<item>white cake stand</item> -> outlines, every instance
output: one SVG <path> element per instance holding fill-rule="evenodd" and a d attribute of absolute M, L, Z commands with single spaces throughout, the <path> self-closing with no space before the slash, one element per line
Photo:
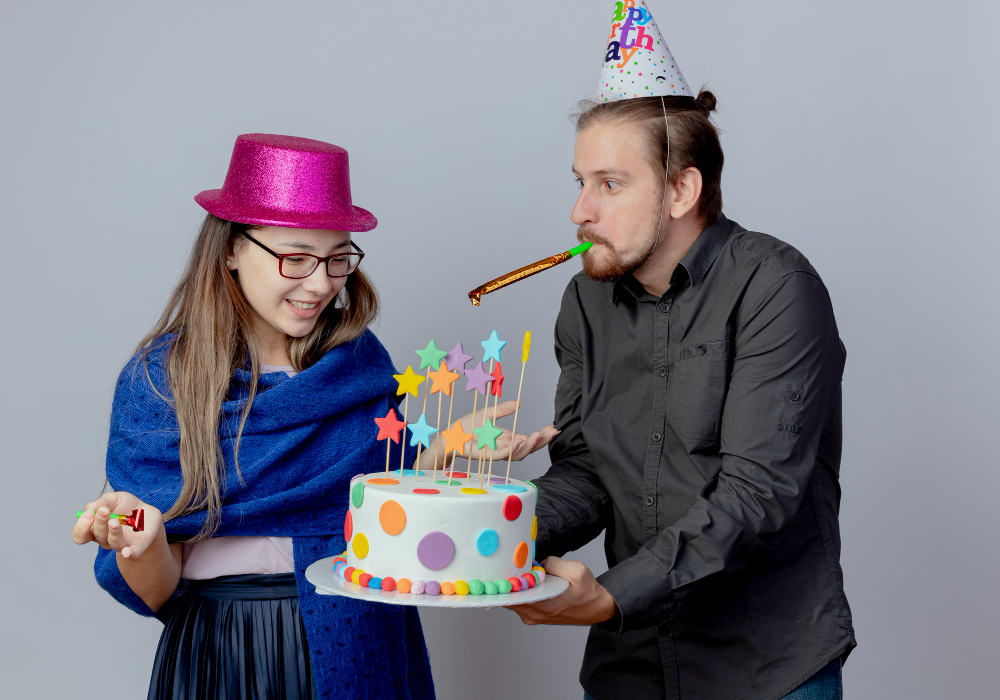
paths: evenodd
<path fill-rule="evenodd" d="M 315 561 L 306 569 L 305 576 L 320 595 L 334 595 L 369 601 L 400 605 L 452 608 L 487 608 L 536 602 L 557 596 L 569 588 L 569 584 L 566 580 L 547 574 L 543 582 L 530 589 L 504 594 L 482 595 L 437 595 L 401 593 L 397 590 L 387 591 L 366 588 L 335 575 L 332 566 L 333 556 Z"/>

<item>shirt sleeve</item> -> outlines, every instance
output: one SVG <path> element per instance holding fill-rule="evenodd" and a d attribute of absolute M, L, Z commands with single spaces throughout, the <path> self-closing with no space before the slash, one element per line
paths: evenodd
<path fill-rule="evenodd" d="M 550 555 L 560 556 L 581 547 L 595 538 L 605 529 L 610 500 L 595 470 L 591 453 L 582 434 L 581 411 L 583 363 L 582 340 L 577 311 L 576 284 L 571 283 L 565 292 L 555 328 L 555 352 L 560 371 L 556 392 L 554 426 L 561 431 L 549 445 L 551 468 L 542 476 L 532 480 L 538 489 L 536 512 L 538 519 L 538 536 L 536 540 L 536 557 L 541 560 Z"/>
<path fill-rule="evenodd" d="M 779 278 L 740 314 L 736 324 L 730 380 L 722 414 L 720 445 L 721 470 L 714 484 L 702 491 L 686 514 L 635 553 L 597 578 L 617 601 L 621 615 L 616 632 L 645 628 L 667 622 L 684 596 L 745 567 L 760 551 L 774 548 L 795 516 L 815 467 L 822 433 L 839 401 L 845 355 L 826 288 L 812 272 L 796 271 Z"/>

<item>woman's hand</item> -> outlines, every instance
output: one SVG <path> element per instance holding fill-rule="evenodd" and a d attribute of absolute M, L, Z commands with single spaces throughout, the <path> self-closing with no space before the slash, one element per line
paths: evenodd
<path fill-rule="evenodd" d="M 550 443 L 559 431 L 550 425 L 528 435 L 519 434 L 515 435 L 509 430 L 505 429 L 497 439 L 497 450 L 492 453 L 494 460 L 506 460 L 510 454 L 512 442 L 514 447 L 513 460 L 518 461 Z M 518 406 L 518 401 L 504 401 L 494 408 L 487 408 L 466 415 L 459 419 L 465 432 L 472 433 L 472 429 L 481 427 L 486 417 L 493 419 L 494 423 L 498 420 L 514 413 Z M 477 450 L 478 438 L 473 434 L 471 455 L 467 450 L 466 455 L 469 459 L 479 459 L 482 453 L 489 459 L 490 449 Z"/>
<path fill-rule="evenodd" d="M 84 544 L 95 540 L 103 549 L 113 549 L 127 559 L 138 559 L 158 537 L 163 537 L 162 514 L 158 509 L 141 501 L 132 494 L 125 492 L 111 492 L 88 504 L 73 529 L 72 538 L 78 544 Z M 111 513 L 126 514 L 137 508 L 144 508 L 144 529 L 137 533 L 117 520 L 109 517 Z"/>

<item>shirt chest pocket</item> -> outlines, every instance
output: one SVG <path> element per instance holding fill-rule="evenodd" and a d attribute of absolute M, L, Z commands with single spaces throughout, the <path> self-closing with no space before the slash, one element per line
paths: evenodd
<path fill-rule="evenodd" d="M 688 345 L 678 348 L 676 360 L 668 381 L 667 400 L 667 420 L 679 437 L 691 446 L 718 441 L 722 410 L 728 385 L 730 352 L 728 339 Z"/>

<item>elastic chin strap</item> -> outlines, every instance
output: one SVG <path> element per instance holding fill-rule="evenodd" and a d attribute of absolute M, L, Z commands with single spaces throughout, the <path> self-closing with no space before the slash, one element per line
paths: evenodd
<path fill-rule="evenodd" d="M 652 248 L 647 256 L 647 260 L 655 250 L 660 236 L 664 206 L 667 193 L 667 189 L 669 170 L 670 144 L 669 129 L 669 124 L 665 107 L 663 96 L 661 96 L 661 106 L 663 110 L 666 131 L 667 147 L 666 167 L 665 171 L 663 196 L 661 199 L 661 208 L 658 222 L 656 239 Z"/>

